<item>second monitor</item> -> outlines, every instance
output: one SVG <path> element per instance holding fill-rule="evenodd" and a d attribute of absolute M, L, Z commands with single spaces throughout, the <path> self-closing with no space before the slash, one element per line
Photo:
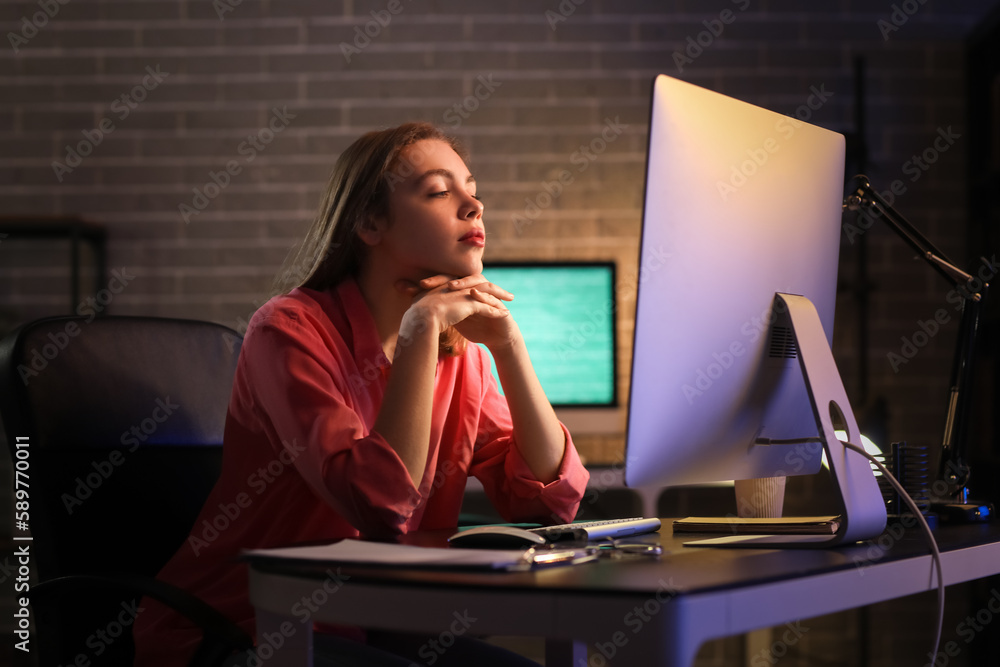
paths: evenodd
<path fill-rule="evenodd" d="M 560 418 L 573 433 L 619 433 L 624 429 L 617 389 L 617 340 L 615 288 L 616 284 L 615 263 L 606 261 L 574 261 L 537 260 L 518 262 L 488 262 L 482 273 L 491 281 L 513 293 L 516 298 L 507 304 L 520 328 L 540 382 Z"/>

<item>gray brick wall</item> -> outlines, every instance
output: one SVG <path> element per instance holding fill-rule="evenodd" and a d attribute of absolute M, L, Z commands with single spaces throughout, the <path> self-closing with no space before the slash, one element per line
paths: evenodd
<path fill-rule="evenodd" d="M 466 142 L 487 208 L 492 259 L 614 259 L 626 277 L 636 271 L 650 79 L 660 71 L 792 115 L 817 85 L 835 93 L 809 120 L 840 131 L 852 130 L 852 58 L 868 58 L 870 176 L 881 189 L 902 178 L 909 190 L 897 200 L 900 210 L 958 260 L 965 261 L 963 39 L 992 3 L 910 2 L 894 29 L 892 3 L 743 0 L 708 2 L 577 0 L 502 3 L 412 0 L 363 2 L 277 1 L 50 1 L 0 3 L 5 39 L 0 54 L 0 212 L 7 215 L 81 214 L 108 225 L 110 266 L 136 275 L 108 307 L 108 312 L 201 318 L 240 328 L 259 304 L 287 251 L 309 223 L 337 153 L 363 131 L 418 118 L 450 128 Z M 890 400 L 890 437 L 939 436 L 956 319 L 896 373 L 885 357 L 944 303 L 945 287 L 885 229 L 870 230 L 873 281 L 871 393 Z M 66 311 L 66 245 L 0 238 L 0 317 L 5 331 L 20 321 Z M 512 221 L 604 126 L 617 118 L 626 128 L 531 224 L 520 228 Z M 857 358 L 853 304 L 845 297 L 840 303 L 836 351 L 851 391 Z M 906 163 L 949 126 L 962 136 L 912 183 Z M 188 223 L 180 213 L 229 163 L 240 170 Z M 622 438 L 581 439 L 591 461 L 620 458 Z M 630 289 L 620 311 L 622 368 L 628 373 L 632 307 Z M 676 58 L 714 27 L 724 29 L 679 69 Z M 272 135 L 267 128 L 276 109 L 288 112 L 287 125 Z M 844 240 L 844 271 L 856 257 L 856 247 Z M 76 167 L 67 151 L 88 152 Z M 54 171 L 56 160 L 72 171 Z"/>
<path fill-rule="evenodd" d="M 792 115 L 816 85 L 836 93 L 810 120 L 838 131 L 852 131 L 852 61 L 860 54 L 868 60 L 869 176 L 882 189 L 898 178 L 908 186 L 898 208 L 957 261 L 965 262 L 965 118 L 963 39 L 994 2 L 806 0 L 554 0 L 499 2 L 444 0 L 241 0 L 37 0 L 0 2 L 0 215 L 85 215 L 109 228 L 109 266 L 136 275 L 108 307 L 108 312 L 198 318 L 241 328 L 260 304 L 288 249 L 308 225 L 337 154 L 363 131 L 416 118 L 450 128 L 466 142 L 487 208 L 492 259 L 614 259 L 622 276 L 635 275 L 640 221 L 649 82 L 660 71 Z M 946 287 L 890 231 L 869 230 L 872 278 L 871 396 L 888 399 L 890 438 L 936 442 L 940 433 L 957 316 L 897 373 L 885 359 L 945 302 Z M 67 311 L 68 244 L 0 237 L 0 334 L 23 321 Z M 608 117 L 628 126 L 531 224 L 518 229 L 513 220 L 603 127 Z M 926 613 L 898 622 L 904 603 L 871 612 L 883 630 L 868 642 L 873 664 L 892 664 L 908 634 L 890 628 L 926 624 Z M 847 296 L 839 301 L 835 350 L 850 393 L 857 392 L 856 308 Z M 819 621 L 803 646 L 827 642 L 847 656 L 855 642 L 856 620 L 838 615 L 822 633 Z M 241 170 L 188 224 L 178 210 L 233 160 Z M 962 135 L 927 171 L 908 172 L 908 160 L 930 147 L 942 127 Z M 590 462 L 620 460 L 622 437 L 580 437 L 577 442 Z M 620 311 L 622 396 L 627 388 L 634 289 L 628 289 Z M 276 107 L 295 115 L 284 129 L 249 157 L 248 138 L 263 133 Z M 734 18 L 680 73 L 675 58 L 721 19 Z M 70 173 L 56 174 L 52 162 L 66 162 L 68 146 L 89 152 Z M 9 507 L 9 460 L 0 456 L 0 507 Z M 730 664 L 729 644 L 710 647 L 701 664 Z M 850 278 L 858 247 L 843 239 L 843 277 Z M 373 23 L 372 12 L 398 8 L 386 26 Z M 482 78 L 498 84 L 488 95 L 474 96 Z M 7 513 L 0 520 L 0 539 L 11 534 Z M 358 37 L 359 53 L 342 51 Z M 151 77 L 147 68 L 167 74 L 160 82 Z"/>

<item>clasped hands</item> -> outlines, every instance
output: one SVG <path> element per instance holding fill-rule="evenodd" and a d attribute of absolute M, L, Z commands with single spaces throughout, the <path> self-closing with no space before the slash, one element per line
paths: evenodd
<path fill-rule="evenodd" d="M 481 273 L 460 278 L 447 275 L 437 275 L 426 278 L 416 283 L 408 280 L 397 281 L 396 289 L 412 298 L 412 304 L 404 317 L 400 332 L 403 336 L 424 330 L 432 323 L 438 334 L 451 326 L 471 342 L 480 343 L 495 352 L 515 344 L 521 335 L 517 326 L 503 302 L 513 300 L 513 294 L 489 282 Z"/>

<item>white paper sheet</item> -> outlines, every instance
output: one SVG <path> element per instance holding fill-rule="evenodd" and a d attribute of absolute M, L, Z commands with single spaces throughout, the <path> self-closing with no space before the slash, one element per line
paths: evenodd
<path fill-rule="evenodd" d="M 522 550 L 471 549 L 449 548 L 433 548 L 345 539 L 333 544 L 312 546 L 248 550 L 243 552 L 244 556 L 313 561 L 321 562 L 420 567 L 502 569 L 500 570 L 518 569 L 529 565 L 525 558 L 526 552 Z"/>

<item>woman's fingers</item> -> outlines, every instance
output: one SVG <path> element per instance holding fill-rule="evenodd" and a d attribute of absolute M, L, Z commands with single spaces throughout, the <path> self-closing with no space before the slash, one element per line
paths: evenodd
<path fill-rule="evenodd" d="M 449 281 L 453 280 L 453 276 L 441 274 L 415 281 L 404 279 L 398 280 L 395 285 L 398 291 L 406 294 L 412 298 L 416 297 L 422 293 L 431 291 L 449 283 Z"/>
<path fill-rule="evenodd" d="M 394 286 L 398 291 L 412 298 L 422 291 L 425 291 L 420 285 L 411 281 L 404 279 L 399 279 Z"/>
<path fill-rule="evenodd" d="M 457 279 L 447 275 L 434 275 L 419 281 L 399 280 L 395 285 L 400 292 L 406 294 L 422 307 L 434 309 L 441 317 L 441 323 L 446 326 L 462 325 L 463 329 L 477 338 L 484 336 L 487 341 L 494 325 L 486 325 L 485 329 L 475 324 L 477 318 L 484 326 L 486 321 L 497 321 L 509 317 L 510 313 L 503 302 L 513 300 L 512 294 L 488 281 L 480 274 Z"/>
<path fill-rule="evenodd" d="M 418 284 L 410 281 L 399 281 L 406 284 L 411 297 L 422 291 L 431 291 L 446 285 L 448 290 L 452 292 L 475 289 L 505 301 L 513 301 L 514 295 L 501 287 L 490 282 L 483 276 L 479 274 L 458 278 L 444 274 L 440 274 L 420 280 Z"/>
<path fill-rule="evenodd" d="M 425 290 L 432 290 L 453 280 L 453 276 L 440 274 L 422 279 L 419 283 L 420 287 Z"/>
<path fill-rule="evenodd" d="M 468 291 L 472 297 L 485 304 L 497 309 L 501 310 L 507 315 L 509 312 L 501 300 L 492 294 L 477 288 L 472 288 Z"/>
<path fill-rule="evenodd" d="M 513 300 L 514 295 L 501 287 L 489 282 L 483 275 L 475 275 L 449 281 L 448 285 L 451 290 L 455 291 L 474 288 L 492 295 L 500 299 L 507 301 Z"/>

